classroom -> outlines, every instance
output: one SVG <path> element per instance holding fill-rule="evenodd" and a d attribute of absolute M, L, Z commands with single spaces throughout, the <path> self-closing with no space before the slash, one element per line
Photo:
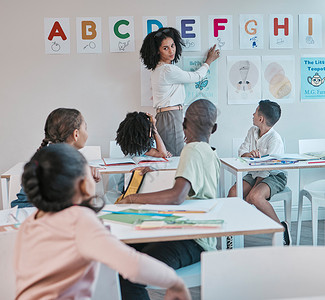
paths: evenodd
<path fill-rule="evenodd" d="M 325 2 L 319 1 L 312 4 L 303 0 L 245 1 L 234 0 L 230 1 L 213 0 L 202 1 L 186 0 L 174 1 L 166 0 L 161 2 L 145 0 L 138 1 L 124 0 L 118 2 L 101 0 L 87 1 L 42 1 L 38 0 L 20 1 L 15 0 L 9 1 L 1 0 L 0 20 L 2 37 L 0 83 L 0 99 L 1 103 L 0 118 L 0 175 L 19 162 L 28 161 L 40 144 L 44 134 L 43 130 L 46 117 L 53 110 L 60 107 L 77 108 L 87 121 L 88 136 L 87 146 L 101 146 L 102 157 L 109 157 L 111 141 L 115 140 L 117 128 L 128 112 L 142 111 L 154 114 L 154 108 L 148 104 L 148 80 L 141 64 L 139 51 L 144 37 L 150 29 L 155 30 L 161 25 L 182 29 L 190 47 L 191 39 L 195 36 L 195 50 L 184 51 L 179 65 L 190 68 L 206 55 L 208 48 L 219 41 L 220 57 L 215 64 L 211 92 L 208 96 L 218 109 L 218 130 L 211 136 L 210 144 L 215 147 L 220 158 L 233 157 L 233 139 L 243 139 L 252 125 L 252 118 L 259 99 L 272 94 L 265 86 L 266 81 L 263 74 L 256 80 L 258 88 L 240 99 L 231 78 L 231 67 L 249 59 L 256 65 L 259 73 L 264 73 L 268 63 L 281 62 L 289 68 L 284 71 L 291 82 L 291 96 L 275 99 L 281 105 L 282 115 L 275 128 L 285 141 L 285 153 L 298 153 L 298 141 L 302 139 L 324 139 L 325 82 L 324 38 L 325 34 Z M 288 170 L 288 184 L 292 191 L 292 222 L 297 221 L 299 192 L 298 179 L 298 170 Z M 258 40 L 242 41 L 243 31 L 253 37 L 256 20 L 263 26 Z M 303 44 L 301 35 L 302 31 L 318 33 L 314 41 Z M 311 178 L 324 179 L 325 169 L 306 171 Z M 302 212 L 303 220 L 311 221 L 310 203 L 305 202 Z M 274 207 L 281 220 L 285 217 L 283 203 L 275 203 Z M 96 49 L 91 43 L 82 44 L 81 37 L 85 37 L 87 32 L 96 42 Z M 324 227 L 325 209 L 320 207 L 319 214 L 320 226 Z M 288 38 L 281 42 L 274 37 L 275 33 L 285 34 Z M 312 17 L 318 23 L 302 23 Z M 225 46 L 217 39 L 218 35 L 226 42 Z M 130 37 L 129 44 L 123 44 L 123 40 Z M 58 37 L 63 41 L 58 50 Z M 321 80 L 318 87 L 315 81 L 319 76 Z M 205 88 L 199 85 L 196 90 Z"/>

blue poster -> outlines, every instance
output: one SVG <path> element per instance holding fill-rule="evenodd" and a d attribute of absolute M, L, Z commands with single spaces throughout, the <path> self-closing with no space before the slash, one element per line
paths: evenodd
<path fill-rule="evenodd" d="M 325 100 L 325 57 L 302 57 L 301 60 L 301 101 Z"/>
<path fill-rule="evenodd" d="M 211 64 L 208 72 L 206 76 L 200 81 L 193 83 L 189 84 L 185 84 L 185 93 L 186 91 L 185 105 L 189 105 L 196 100 L 201 99 L 205 99 L 209 100 L 216 105 L 217 103 L 217 94 L 218 90 L 217 85 L 217 63 L 216 61 Z M 204 61 L 204 57 L 195 57 L 183 56 L 183 70 L 188 71 L 195 71 L 203 65 Z"/>

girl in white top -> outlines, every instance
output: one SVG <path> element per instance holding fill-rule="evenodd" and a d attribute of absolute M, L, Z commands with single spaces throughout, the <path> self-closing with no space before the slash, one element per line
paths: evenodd
<path fill-rule="evenodd" d="M 153 98 L 153 105 L 156 110 L 157 128 L 160 135 L 168 151 L 173 155 L 179 156 L 184 144 L 182 127 L 183 117 L 182 107 L 185 99 L 185 92 L 184 83 L 193 83 L 202 80 L 209 70 L 209 65 L 219 57 L 219 50 L 216 50 L 216 45 L 209 49 L 205 63 L 196 72 L 187 72 L 174 65 L 180 58 L 184 44 L 177 29 L 171 27 L 161 28 L 157 31 L 148 34 L 144 40 L 140 52 L 141 58 L 147 69 L 152 70 L 151 79 Z"/>
<path fill-rule="evenodd" d="M 191 298 L 188 291 L 183 282 L 170 267 L 148 256 L 138 252 L 116 239 L 97 218 L 95 212 L 99 211 L 102 207 L 95 207 L 92 202 L 95 194 L 95 182 L 85 159 L 80 152 L 66 143 L 50 145 L 38 151 L 25 166 L 22 181 L 24 189 L 29 199 L 38 210 L 27 219 L 21 226 L 18 233 L 15 250 L 16 294 L 16 299 L 36 300 L 47 299 L 91 299 L 92 285 L 95 278 L 96 261 L 101 262 L 120 273 L 123 277 L 137 283 L 155 285 L 167 289 L 165 299 L 180 299 L 187 300 Z"/>

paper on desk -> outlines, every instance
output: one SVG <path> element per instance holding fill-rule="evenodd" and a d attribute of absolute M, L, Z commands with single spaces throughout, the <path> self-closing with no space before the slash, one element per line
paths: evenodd
<path fill-rule="evenodd" d="M 192 200 L 185 200 L 182 204 L 178 205 L 160 205 L 144 204 L 139 206 L 138 208 L 144 210 L 170 211 L 178 211 L 182 210 L 191 211 L 202 211 L 207 212 L 211 210 L 217 205 L 218 201 L 217 199 L 207 200 L 198 200 L 194 199 Z"/>
<path fill-rule="evenodd" d="M 18 219 L 17 218 L 17 212 L 18 206 L 14 206 L 16 207 L 10 209 L 0 210 L 0 226 L 15 224 L 19 223 Z"/>

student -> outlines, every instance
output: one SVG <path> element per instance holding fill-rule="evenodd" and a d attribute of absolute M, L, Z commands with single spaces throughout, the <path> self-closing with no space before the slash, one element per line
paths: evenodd
<path fill-rule="evenodd" d="M 95 213 L 99 211 L 102 207 L 95 207 L 92 202 L 95 197 L 95 182 L 87 162 L 80 152 L 65 143 L 48 146 L 38 151 L 25 166 L 22 180 L 23 186 L 30 201 L 38 210 L 31 215 L 20 227 L 16 242 L 14 259 L 16 276 L 16 300 L 63 299 L 91 299 L 91 288 L 95 278 L 97 261 L 105 264 L 133 282 L 156 285 L 167 289 L 166 299 L 190 299 L 189 293 L 182 280 L 178 278 L 174 270 L 162 263 L 148 256 L 139 253 L 115 238 L 98 219 Z"/>
<path fill-rule="evenodd" d="M 163 27 L 156 31 L 149 33 L 144 40 L 140 51 L 140 55 L 143 62 L 147 69 L 152 70 L 151 77 L 151 81 L 153 97 L 153 105 L 156 110 L 157 128 L 160 135 L 168 151 L 175 156 L 179 156 L 184 145 L 182 128 L 183 112 L 183 106 L 185 98 L 185 91 L 184 84 L 200 81 L 205 77 L 209 69 L 210 64 L 219 57 L 219 50 L 216 50 L 216 45 L 209 49 L 205 62 L 199 69 L 194 72 L 187 72 L 182 70 L 174 64 L 180 59 L 182 52 L 182 47 L 184 44 L 179 32 L 175 28 L 169 27 L 165 28 Z"/>
<path fill-rule="evenodd" d="M 211 199 L 217 197 L 217 189 L 219 174 L 220 162 L 216 153 L 209 144 L 210 135 L 216 131 L 217 110 L 213 103 L 207 100 L 197 100 L 190 105 L 186 112 L 183 124 L 186 145 L 183 149 L 180 157 L 180 161 L 176 173 L 174 186 L 170 189 L 154 193 L 140 194 L 133 194 L 122 199 L 119 203 L 139 203 L 162 204 L 181 204 L 188 196 L 193 199 Z M 131 245 L 136 249 L 166 263 L 173 268 L 176 269 L 198 262 L 202 251 L 216 250 L 216 238 L 202 238 L 202 239 L 140 244 Z M 132 283 L 126 279 L 120 277 L 123 300 L 131 299 L 134 300 L 145 300 L 149 299 L 144 285 L 137 285 Z"/>
<path fill-rule="evenodd" d="M 121 122 L 117 131 L 116 141 L 118 145 L 119 144 L 124 155 L 133 155 L 140 156 L 144 155 L 156 157 L 167 157 L 168 153 L 162 140 L 157 130 L 156 125 L 156 120 L 150 113 L 136 112 L 127 114 L 125 119 Z"/>
<path fill-rule="evenodd" d="M 79 111 L 75 109 L 63 108 L 58 108 L 51 112 L 47 118 L 45 123 L 44 132 L 45 136 L 38 150 L 42 149 L 50 144 L 61 143 L 67 143 L 79 150 L 84 147 L 88 137 L 87 129 L 87 125 L 82 115 Z M 28 199 L 22 188 L 17 195 L 17 199 L 11 202 L 11 207 L 18 206 L 18 208 L 34 206 L 28 201 Z M 97 168 L 91 167 L 91 171 L 94 178 L 96 182 L 100 182 L 100 176 Z"/>
<path fill-rule="evenodd" d="M 253 116 L 253 127 L 250 128 L 244 142 L 240 147 L 238 153 L 239 157 L 260 157 L 263 155 L 284 153 L 284 145 L 280 135 L 272 128 L 279 119 L 281 115 L 281 108 L 277 103 L 269 100 L 261 100 Z M 291 245 L 291 239 L 289 229 L 287 222 L 280 222 L 272 206 L 268 201 L 273 195 L 282 191 L 287 183 L 287 179 L 285 171 L 279 170 L 273 170 L 271 171 L 253 171 L 244 176 L 243 181 L 243 195 L 245 200 L 249 203 L 254 205 L 255 207 L 275 221 L 282 224 L 285 228 L 284 237 L 284 245 Z M 229 191 L 228 197 L 236 197 L 236 183 Z"/>

